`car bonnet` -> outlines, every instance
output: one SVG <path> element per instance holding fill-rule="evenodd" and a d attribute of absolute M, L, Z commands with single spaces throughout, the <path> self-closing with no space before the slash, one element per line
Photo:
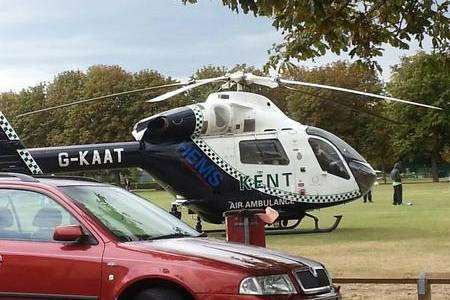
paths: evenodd
<path fill-rule="evenodd" d="M 281 273 L 285 273 L 297 268 L 306 267 L 312 268 L 315 267 L 321 267 L 320 263 L 301 257 L 297 257 L 266 249 L 261 247 L 247 246 L 235 243 L 229 243 L 213 239 L 205 238 L 178 238 L 172 239 L 124 243 L 131 247 L 146 251 L 153 251 L 169 253 L 184 256 L 190 256 L 193 258 L 207 259 L 246 269 L 250 272 L 261 273 L 270 273 L 274 274 Z"/>

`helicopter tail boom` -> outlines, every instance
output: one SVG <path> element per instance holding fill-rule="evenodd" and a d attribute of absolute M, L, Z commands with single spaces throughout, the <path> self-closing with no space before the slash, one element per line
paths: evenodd
<path fill-rule="evenodd" d="M 9 146 L 0 140 L 0 171 L 7 172 L 16 172 L 34 174 L 45 174 L 106 169 L 137 167 L 140 166 L 141 158 L 140 149 L 141 147 L 139 142 L 126 142 L 67 146 L 29 149 L 23 148 L 10 151 L 6 154 L 4 150 Z"/>
<path fill-rule="evenodd" d="M 42 148 L 27 149 L 21 141 L 14 129 L 1 111 L 0 113 L 0 171 L 7 172 L 16 172 L 34 174 L 45 174 L 63 172 L 81 171 L 99 169 L 123 168 L 139 166 L 140 160 L 140 142 L 126 142 L 67 146 Z"/>
<path fill-rule="evenodd" d="M 140 142 L 118 142 L 116 143 L 92 144 L 45 148 L 26 149 L 33 158 L 44 174 L 53 173 L 80 171 L 136 167 L 141 164 L 140 147 Z"/>

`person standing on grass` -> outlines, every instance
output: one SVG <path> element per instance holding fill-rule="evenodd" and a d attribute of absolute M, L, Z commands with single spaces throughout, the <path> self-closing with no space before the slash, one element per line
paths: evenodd
<path fill-rule="evenodd" d="M 364 203 L 367 203 L 367 201 L 371 203 L 372 203 L 372 189 L 370 189 L 363 197 Z"/>
<path fill-rule="evenodd" d="M 402 205 L 402 185 L 400 172 L 400 168 L 401 166 L 399 162 L 395 164 L 393 169 L 390 174 L 390 177 L 392 181 L 394 191 L 393 198 L 393 205 Z"/>

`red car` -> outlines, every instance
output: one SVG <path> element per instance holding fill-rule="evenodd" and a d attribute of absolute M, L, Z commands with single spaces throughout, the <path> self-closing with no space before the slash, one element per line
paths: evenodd
<path fill-rule="evenodd" d="M 130 299 L 134 300 L 172 299 L 340 299 L 339 292 L 335 289 L 325 268 L 319 263 L 303 258 L 290 256 L 258 247 L 250 247 L 206 238 L 180 220 L 145 200 L 118 187 L 91 181 L 58 177 L 40 178 L 17 174 L 0 174 L 0 299 Z"/>

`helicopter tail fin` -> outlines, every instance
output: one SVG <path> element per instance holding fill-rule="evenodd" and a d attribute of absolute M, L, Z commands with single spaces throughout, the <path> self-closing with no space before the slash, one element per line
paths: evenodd
<path fill-rule="evenodd" d="M 17 134 L 14 129 L 9 122 L 6 117 L 1 111 L 0 114 L 0 130 L 1 128 L 0 135 L 0 141 L 9 141 L 13 143 L 20 140 Z"/>
<path fill-rule="evenodd" d="M 42 174 L 41 170 L 31 155 L 28 150 L 26 150 L 18 135 L 4 114 L 0 111 L 0 171 L 7 172 L 15 172 L 37 174 Z"/>

